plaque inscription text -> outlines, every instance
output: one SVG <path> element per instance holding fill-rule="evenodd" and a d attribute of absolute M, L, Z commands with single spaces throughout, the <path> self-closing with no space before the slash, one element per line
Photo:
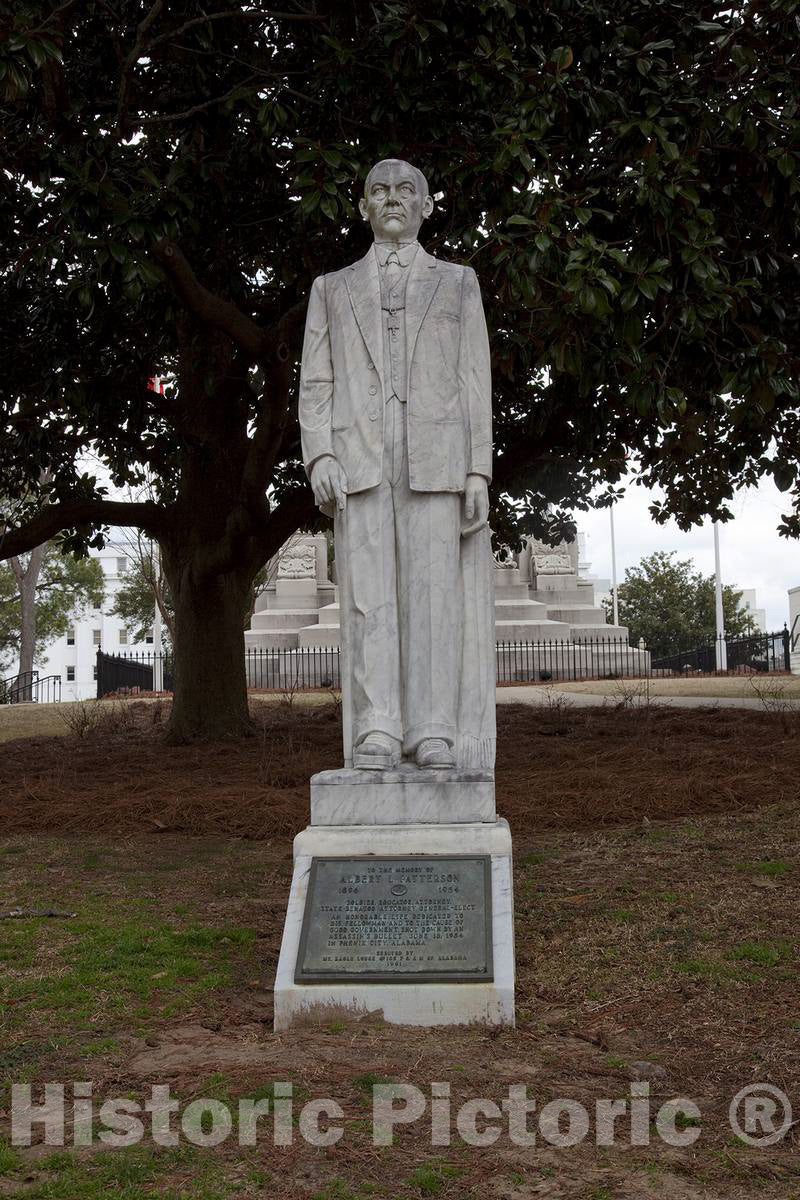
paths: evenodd
<path fill-rule="evenodd" d="M 491 856 L 411 857 L 315 858 L 312 865 L 295 977 L 297 983 L 323 981 L 356 981 L 472 982 L 492 980 L 491 895 Z"/>

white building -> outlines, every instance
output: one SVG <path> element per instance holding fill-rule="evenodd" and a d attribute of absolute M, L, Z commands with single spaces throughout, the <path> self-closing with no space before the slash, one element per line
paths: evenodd
<path fill-rule="evenodd" d="M 90 556 L 100 561 L 103 570 L 105 591 L 104 610 L 86 610 L 72 622 L 66 633 L 49 646 L 45 654 L 35 664 L 41 678 L 52 675 L 60 676 L 62 683 L 61 697 L 63 701 L 86 699 L 96 696 L 97 650 L 115 654 L 138 653 L 145 654 L 154 652 L 152 633 L 145 642 L 134 643 L 119 617 L 110 614 L 116 594 L 124 584 L 129 564 L 129 549 L 125 543 L 110 542 L 101 550 L 90 550 Z"/>
<path fill-rule="evenodd" d="M 766 610 L 758 606 L 756 589 L 750 588 L 745 589 L 741 589 L 741 598 L 739 604 L 739 609 L 750 616 L 754 624 L 756 632 L 767 632 Z"/>

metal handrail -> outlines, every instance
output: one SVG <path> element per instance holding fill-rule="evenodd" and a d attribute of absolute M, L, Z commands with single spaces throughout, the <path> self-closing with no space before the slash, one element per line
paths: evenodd
<path fill-rule="evenodd" d="M 46 703 L 60 700 L 62 680 L 60 674 L 52 674 L 42 678 L 37 670 L 21 673 L 13 677 L 0 681 L 0 703 Z M 46 700 L 41 699 L 43 695 L 47 696 Z"/>

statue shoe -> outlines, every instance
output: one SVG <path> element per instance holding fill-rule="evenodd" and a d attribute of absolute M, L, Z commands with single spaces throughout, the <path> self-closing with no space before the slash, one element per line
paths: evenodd
<path fill-rule="evenodd" d="M 391 737 L 379 732 L 371 732 L 363 739 L 354 750 L 353 759 L 353 766 L 358 769 L 379 770 L 388 770 L 397 765 L 399 754 L 399 743 Z"/>
<path fill-rule="evenodd" d="M 445 740 L 440 738 L 426 738 L 418 745 L 415 756 L 417 765 L 422 768 L 454 768 L 456 764 L 455 757 L 451 748 Z"/>

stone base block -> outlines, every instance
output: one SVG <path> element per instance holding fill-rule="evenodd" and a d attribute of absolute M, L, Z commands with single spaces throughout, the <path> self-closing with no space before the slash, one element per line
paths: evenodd
<path fill-rule="evenodd" d="M 327 623 L 325 624 L 313 624 L 301 628 L 298 633 L 298 644 L 299 648 L 320 646 L 329 647 L 340 647 L 340 625 Z"/>
<path fill-rule="evenodd" d="M 294 870 L 274 992 L 275 1029 L 345 1020 L 356 1021 L 370 1015 L 399 1026 L 490 1025 L 514 1025 L 514 955 L 511 835 L 506 820 L 479 823 L 361 826 L 309 827 L 294 839 Z M 430 865 L 427 859 L 484 856 L 488 859 L 487 931 L 491 940 L 491 978 L 459 983 L 445 978 L 395 982 L 383 975 L 378 983 L 357 976 L 346 981 L 296 982 L 309 883 L 315 859 L 354 859 L 353 870 L 368 872 L 370 860 L 405 858 L 415 867 Z M 483 896 L 463 896 L 463 901 L 483 901 Z"/>
<path fill-rule="evenodd" d="M 311 777 L 311 826 L 406 825 L 410 824 L 494 822 L 496 818 L 494 774 L 489 770 L 423 769 L 405 764 L 394 770 L 374 771 L 342 769 L 321 772 Z"/>

